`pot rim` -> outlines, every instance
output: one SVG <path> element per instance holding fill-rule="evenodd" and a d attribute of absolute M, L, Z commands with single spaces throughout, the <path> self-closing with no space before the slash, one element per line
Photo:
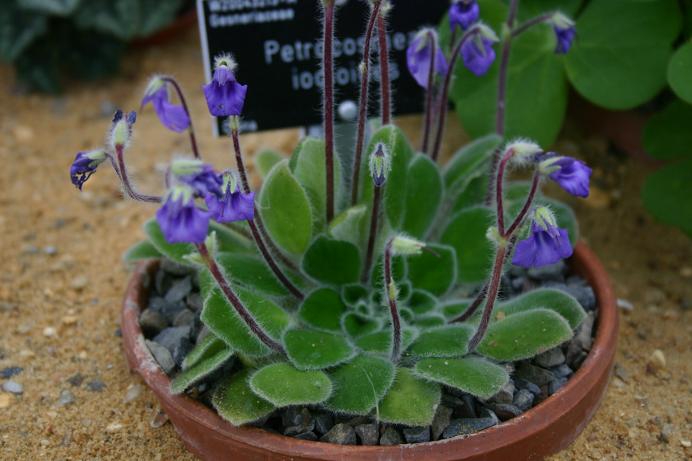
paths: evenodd
<path fill-rule="evenodd" d="M 346 459 L 374 457 L 380 459 L 398 459 L 404 456 L 430 455 L 431 449 L 440 448 L 451 443 L 464 441 L 454 453 L 440 451 L 438 459 L 456 459 L 465 453 L 476 454 L 507 447 L 540 433 L 546 435 L 550 425 L 579 405 L 612 369 L 616 347 L 619 321 L 615 297 L 607 272 L 593 252 L 582 242 L 578 242 L 571 260 L 574 270 L 585 278 L 594 289 L 598 302 L 597 330 L 591 350 L 581 366 L 560 390 L 523 414 L 477 433 L 432 442 L 386 446 L 340 445 L 323 442 L 307 441 L 272 433 L 256 427 L 235 427 L 221 418 L 217 413 L 195 400 L 184 395 L 172 395 L 169 390 L 170 379 L 157 364 L 146 345 L 139 324 L 140 308 L 148 296 L 148 276 L 158 267 L 155 259 L 139 263 L 131 277 L 124 301 L 121 327 L 125 352 L 132 371 L 137 371 L 149 387 L 153 390 L 164 407 L 174 407 L 187 418 L 196 422 L 218 438 L 229 438 L 240 444 L 257 447 L 276 454 L 307 459 L 316 456 L 326 459 Z M 581 422 L 574 427 L 571 436 L 540 455 L 542 456 L 557 452 L 570 444 L 587 424 L 600 402 L 600 397 L 593 407 L 583 415 Z"/>

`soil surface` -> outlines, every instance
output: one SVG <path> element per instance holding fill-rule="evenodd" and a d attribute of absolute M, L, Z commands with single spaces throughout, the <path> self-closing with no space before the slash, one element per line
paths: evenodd
<path fill-rule="evenodd" d="M 97 84 L 75 85 L 62 97 L 27 96 L 17 90 L 11 70 L 0 67 L 0 261 L 0 408 L 0 459 L 103 459 L 192 460 L 142 381 L 128 372 L 118 333 L 121 300 L 129 272 L 120 260 L 122 252 L 143 236 L 140 227 L 155 209 L 123 200 L 114 175 L 105 167 L 92 178 L 80 195 L 69 182 L 68 169 L 77 151 L 101 146 L 115 106 L 135 110 L 150 73 L 159 72 L 174 74 L 186 90 L 203 155 L 218 166 L 230 164 L 230 141 L 210 137 L 211 125 L 200 88 L 203 78 L 197 35 L 192 31 L 163 46 L 132 50 L 118 78 Z M 692 458 L 692 392 L 690 371 L 692 360 L 692 241 L 680 232 L 652 221 L 640 204 L 639 189 L 645 177 L 654 167 L 610 151 L 607 141 L 592 137 L 568 123 L 558 146 L 562 152 L 582 157 L 595 167 L 592 197 L 581 202 L 558 195 L 573 205 L 580 219 L 583 239 L 598 253 L 612 276 L 617 295 L 631 310 L 623 309 L 616 373 L 600 411 L 576 442 L 553 460 L 683 460 Z M 161 191 L 161 165 L 173 154 L 187 151 L 187 137 L 166 132 L 149 108 L 139 117 L 129 156 L 132 173 L 142 191 Z M 300 135 L 295 129 L 242 137 L 248 154 L 269 146 L 289 153 Z M 453 121 L 448 138 L 450 146 L 460 145 L 466 138 Z M 417 138 L 419 119 L 406 119 L 401 124 Z"/>

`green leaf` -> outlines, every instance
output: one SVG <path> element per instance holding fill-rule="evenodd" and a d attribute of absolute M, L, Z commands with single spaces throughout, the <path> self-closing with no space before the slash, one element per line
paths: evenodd
<path fill-rule="evenodd" d="M 460 390 L 482 399 L 488 399 L 500 391 L 509 380 L 509 373 L 502 367 L 479 357 L 467 357 L 460 359 L 436 358 L 423 359 L 415 365 L 415 373 L 426 379 L 440 383 Z"/>
<path fill-rule="evenodd" d="M 541 145 L 549 145 L 554 142 L 561 128 L 567 105 L 567 86 L 562 57 L 555 54 L 555 37 L 551 27 L 540 24 L 513 40 L 509 63 L 506 96 L 506 139 L 523 136 L 536 140 Z M 479 77 L 473 74 L 460 62 L 455 69 L 456 78 L 451 88 L 451 97 L 465 130 L 473 137 L 479 137 L 495 131 L 498 79 L 501 44 L 495 45 L 497 58 L 486 75 Z M 501 0 L 480 0 L 479 4 L 483 20 L 501 36 L 502 25 L 507 16 L 507 6 Z M 444 25 L 442 38 L 444 42 L 449 42 L 449 22 Z"/>
<path fill-rule="evenodd" d="M 692 205 L 690 184 L 692 184 L 692 159 L 667 165 L 653 173 L 646 180 L 642 192 L 642 198 L 645 206 L 654 217 L 662 222 L 679 227 L 692 237 Z"/>
<path fill-rule="evenodd" d="M 359 337 L 356 341 L 357 346 L 364 351 L 368 352 L 388 354 L 391 352 L 392 347 L 391 343 L 393 334 L 390 327 L 384 330 L 372 333 Z M 409 327 L 403 327 L 402 332 L 402 341 L 401 350 L 406 350 L 416 338 L 418 333 L 417 330 Z"/>
<path fill-rule="evenodd" d="M 384 422 L 412 426 L 426 426 L 431 424 L 440 401 L 441 391 L 438 384 L 425 381 L 415 376 L 409 368 L 398 368 L 394 383 L 380 404 L 379 409 L 379 419 Z"/>
<path fill-rule="evenodd" d="M 276 363 L 268 365 L 252 374 L 249 384 L 254 393 L 278 407 L 282 407 L 290 405 L 300 405 L 317 404 L 323 402 L 329 398 L 332 392 L 332 384 L 328 376 L 320 371 L 299 371 L 288 363 Z"/>
<path fill-rule="evenodd" d="M 383 208 L 391 226 L 396 229 L 400 227 L 404 214 L 406 196 L 408 165 L 414 154 L 413 149 L 405 135 L 399 128 L 393 125 L 388 125 L 378 129 L 373 135 L 364 154 L 364 166 L 361 179 L 362 191 L 361 203 L 365 203 L 370 208 L 372 204 L 373 182 L 367 167 L 367 160 L 378 143 L 383 143 L 387 148 L 392 159 L 391 163 L 392 167 L 384 187 L 384 193 Z"/>
<path fill-rule="evenodd" d="M 379 321 L 372 318 L 368 318 L 362 315 L 351 312 L 344 314 L 341 320 L 342 328 L 349 335 L 354 338 L 371 333 L 372 332 L 379 329 L 381 325 Z"/>
<path fill-rule="evenodd" d="M 350 242 L 359 247 L 364 239 L 364 228 L 369 222 L 368 207 L 362 204 L 347 209 L 336 216 L 329 226 L 329 235 L 339 240 Z"/>
<path fill-rule="evenodd" d="M 447 320 L 452 320 L 456 318 L 462 314 L 468 307 L 472 303 L 473 299 L 460 299 L 458 300 L 452 300 L 440 306 L 440 310 Z"/>
<path fill-rule="evenodd" d="M 443 233 L 440 242 L 453 247 L 456 251 L 457 264 L 458 268 L 456 280 L 460 283 L 479 283 L 485 280 L 490 270 L 493 248 L 491 243 L 486 236 L 488 228 L 493 225 L 494 215 L 490 209 L 482 207 L 474 207 L 462 211 L 456 214 Z"/>
<path fill-rule="evenodd" d="M 426 291 L 418 289 L 413 291 L 409 300 L 408 305 L 410 307 L 414 314 L 418 315 L 425 314 L 435 309 L 437 303 L 437 299 L 430 293 Z"/>
<path fill-rule="evenodd" d="M 307 324 L 315 328 L 331 331 L 341 331 L 341 317 L 346 310 L 346 307 L 337 292 L 331 289 L 325 288 L 320 288 L 310 293 L 303 301 L 298 312 L 298 317 Z"/>
<path fill-rule="evenodd" d="M 191 265 L 184 257 L 189 254 L 196 253 L 196 249 L 192 244 L 184 243 L 180 243 L 172 244 L 167 242 L 162 232 L 156 219 L 151 219 L 144 224 L 144 231 L 149 240 L 158 251 L 166 257 L 180 264 L 187 265 Z"/>
<path fill-rule="evenodd" d="M 401 230 L 416 238 L 424 238 L 436 215 L 441 203 L 443 192 L 442 179 L 437 165 L 427 155 L 417 154 L 411 162 L 408 167 L 404 214 Z"/>
<path fill-rule="evenodd" d="M 571 329 L 576 329 L 586 317 L 586 313 L 579 303 L 574 297 L 563 291 L 549 288 L 539 288 L 516 297 L 502 303 L 494 309 L 493 313 L 495 318 L 499 318 L 503 316 L 508 316 L 538 308 L 543 308 L 554 311 L 562 316 L 569 324 Z"/>
<path fill-rule="evenodd" d="M 415 320 L 415 325 L 423 329 L 434 328 L 446 325 L 446 321 L 445 317 L 440 314 L 430 314 L 422 316 L 417 316 Z"/>
<path fill-rule="evenodd" d="M 297 368 L 303 370 L 328 368 L 345 362 L 353 357 L 355 351 L 343 335 L 305 329 L 292 329 L 285 333 L 283 340 L 287 355 L 292 364 Z"/>
<path fill-rule="evenodd" d="M 124 263 L 130 263 L 142 260 L 156 258 L 160 258 L 162 255 L 150 241 L 141 241 L 129 248 L 123 256 Z"/>
<path fill-rule="evenodd" d="M 264 260 L 252 255 L 232 253 L 221 253 L 216 256 L 217 263 L 224 269 L 225 273 L 232 281 L 254 290 L 258 290 L 268 295 L 281 296 L 287 295 L 288 293 L 284 286 L 278 281 L 276 277 L 269 268 Z"/>
<path fill-rule="evenodd" d="M 472 326 L 464 324 L 451 325 L 429 330 L 422 332 L 407 352 L 407 354 L 423 357 L 452 357 L 465 355 L 468 351 L 468 343 L 475 330 Z"/>
<path fill-rule="evenodd" d="M 233 350 L 222 344 L 224 346 L 217 349 L 209 349 L 206 354 L 193 365 L 181 371 L 172 381 L 170 386 L 171 392 L 174 395 L 183 393 L 187 388 L 206 377 L 219 368 L 233 356 Z"/>
<path fill-rule="evenodd" d="M 235 253 L 243 253 L 256 254 L 256 247 L 254 242 L 227 226 L 211 221 L 209 230 L 210 232 L 215 232 L 218 245 L 218 252 Z"/>
<path fill-rule="evenodd" d="M 306 191 L 312 207 L 314 230 L 317 234 L 324 229 L 326 214 L 326 175 L 325 144 L 323 140 L 310 137 L 305 137 L 294 152 L 290 161 L 290 167 L 295 177 Z M 334 156 L 334 181 L 335 203 L 339 203 L 342 189 L 342 170 L 339 158 Z"/>
<path fill-rule="evenodd" d="M 48 23 L 47 16 L 30 11 L 23 11 L 14 1 L 10 1 L 3 5 L 3 13 L 0 17 L 0 61 L 9 62 L 16 60 L 38 37 L 46 33 Z"/>
<path fill-rule="evenodd" d="M 626 109 L 635 107 L 651 99 L 663 88 L 666 82 L 666 69 L 671 52 L 672 43 L 678 35 L 681 24 L 679 9 L 675 0 L 640 1 L 590 1 L 577 22 L 577 39 L 565 59 L 568 77 L 578 92 L 587 99 L 601 106 L 611 109 Z"/>
<path fill-rule="evenodd" d="M 320 282 L 329 284 L 342 285 L 357 282 L 361 271 L 361 260 L 358 248 L 351 243 L 332 239 L 322 235 L 317 238 L 310 246 L 305 254 L 302 263 L 303 270 L 311 277 Z"/>
<path fill-rule="evenodd" d="M 212 334 L 207 334 L 202 340 L 198 342 L 192 350 L 188 353 L 183 361 L 182 366 L 183 370 L 187 369 L 196 364 L 201 360 L 212 356 L 223 350 L 229 349 L 227 345 L 219 338 Z"/>
<path fill-rule="evenodd" d="M 668 65 L 667 76 L 668 82 L 676 95 L 688 103 L 692 103 L 692 42 L 688 41 L 677 49 L 671 58 Z"/>
<path fill-rule="evenodd" d="M 261 190 L 259 200 L 259 209 L 268 232 L 276 244 L 289 253 L 294 254 L 302 254 L 309 245 L 312 234 L 312 217 L 311 208 L 307 194 L 289 170 L 287 161 L 282 161 L 275 165 L 268 175 Z"/>
<path fill-rule="evenodd" d="M 493 152 L 499 147 L 502 141 L 501 137 L 495 134 L 490 134 L 477 139 L 464 146 L 455 153 L 445 166 L 443 174 L 446 188 L 452 192 L 464 190 L 468 184 L 472 179 L 481 175 L 487 175 L 489 168 L 489 162 L 492 157 Z"/>
<path fill-rule="evenodd" d="M 156 0 L 89 0 L 81 2 L 73 17 L 76 24 L 80 27 L 86 29 L 92 29 L 113 35 L 123 40 L 128 41 L 136 37 L 147 37 L 173 21 L 181 7 L 183 0 L 171 0 L 164 2 Z"/>
<path fill-rule="evenodd" d="M 218 289 L 214 289 L 206 300 L 201 316 L 201 321 L 216 335 L 232 348 L 240 353 L 250 356 L 266 356 L 273 352 L 259 340 L 246 325 L 230 304 Z M 243 290 L 236 290 L 238 296 L 257 322 L 272 339 L 279 340 L 284 330 L 289 326 L 290 318 L 285 311 L 261 294 Z"/>
<path fill-rule="evenodd" d="M 17 3 L 23 9 L 27 9 L 46 14 L 65 17 L 70 15 L 82 0 L 18 0 Z"/>
<path fill-rule="evenodd" d="M 527 20 L 544 13 L 558 10 L 567 15 L 574 18 L 582 3 L 582 0 L 521 0 L 518 12 L 518 17 L 520 21 Z"/>
<path fill-rule="evenodd" d="M 510 362 L 533 357 L 570 339 L 573 333 L 569 324 L 562 316 L 551 310 L 538 308 L 508 316 L 504 319 L 490 324 L 486 334 L 477 349 L 478 353 L 494 360 Z"/>
<path fill-rule="evenodd" d="M 389 360 L 379 357 L 367 355 L 360 355 L 351 362 L 341 366 L 329 374 L 334 386 L 334 392 L 325 405 L 329 409 L 336 412 L 360 415 L 367 415 L 379 402 L 392 384 L 394 379 L 395 367 Z"/>
<path fill-rule="evenodd" d="M 360 301 L 367 301 L 368 296 L 369 292 L 365 286 L 358 284 L 350 284 L 342 287 L 341 292 L 341 297 L 345 305 L 352 307 L 356 306 Z"/>
<path fill-rule="evenodd" d="M 681 101 L 675 100 L 659 112 L 653 114 L 645 126 L 643 136 L 643 145 L 648 154 L 660 160 L 671 160 L 677 158 L 692 157 L 692 130 L 690 130 L 690 120 L 692 120 L 692 106 Z"/>
<path fill-rule="evenodd" d="M 457 261 L 455 249 L 451 246 L 435 244 L 429 244 L 425 246 L 435 254 L 424 250 L 420 255 L 407 256 L 408 276 L 414 288 L 426 290 L 434 295 L 441 296 L 447 293 L 454 284 L 457 279 Z"/>
<path fill-rule="evenodd" d="M 254 160 L 255 168 L 262 178 L 265 178 L 273 167 L 278 163 L 283 160 L 284 160 L 284 156 L 278 152 L 270 149 L 266 149 L 261 151 L 255 155 Z"/>
<path fill-rule="evenodd" d="M 249 380 L 250 370 L 244 369 L 233 375 L 224 377 L 215 391 L 212 398 L 212 404 L 221 417 L 236 426 L 257 421 L 268 415 L 274 411 L 275 407 L 265 400 L 257 396 L 251 389 L 249 385 Z"/>

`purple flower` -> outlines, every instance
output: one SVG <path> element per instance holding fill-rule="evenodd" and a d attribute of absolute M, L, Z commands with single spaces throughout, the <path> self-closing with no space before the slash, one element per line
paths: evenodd
<path fill-rule="evenodd" d="M 157 76 L 152 79 L 148 86 L 144 96 L 141 102 L 142 106 L 151 103 L 159 119 L 164 126 L 170 130 L 177 132 L 182 132 L 190 126 L 190 119 L 186 111 L 182 105 L 178 105 L 172 104 L 169 100 L 169 90 L 166 82 L 162 78 Z"/>
<path fill-rule="evenodd" d="M 558 12 L 553 17 L 551 21 L 557 42 L 555 52 L 559 54 L 566 54 L 571 47 L 576 35 L 575 23 L 569 18 L 563 14 Z"/>
<path fill-rule="evenodd" d="M 535 268 L 553 264 L 572 255 L 573 250 L 566 230 L 558 227 L 554 217 L 550 211 L 545 207 L 541 207 L 535 211 L 534 219 L 531 225 L 531 232 L 528 238 L 517 243 L 512 263 L 525 268 Z"/>
<path fill-rule="evenodd" d="M 583 162 L 579 160 L 569 157 L 557 156 L 551 153 L 547 159 L 540 162 L 539 166 L 540 170 L 567 192 L 575 196 L 587 198 L 589 194 L 589 186 L 592 169 Z"/>
<path fill-rule="evenodd" d="M 448 66 L 444 54 L 439 45 L 436 32 L 431 29 L 422 29 L 415 37 L 407 49 L 407 63 L 409 71 L 418 84 L 422 87 L 427 89 L 429 85 L 428 78 L 433 59 L 433 55 L 432 51 L 435 47 L 434 67 L 435 73 L 441 76 L 447 74 Z"/>
<path fill-rule="evenodd" d="M 468 69 L 477 76 L 481 76 L 487 72 L 493 63 L 496 57 L 494 49 L 492 48 L 493 40 L 480 35 L 468 39 L 462 46 L 461 51 L 463 62 Z"/>
<path fill-rule="evenodd" d="M 176 159 L 171 166 L 171 171 L 178 181 L 192 188 L 196 196 L 203 197 L 210 195 L 220 195 L 221 191 L 220 187 L 222 183 L 221 179 L 214 170 L 212 166 L 196 159 Z"/>
<path fill-rule="evenodd" d="M 237 175 L 227 171 L 223 176 L 223 194 L 219 196 L 209 194 L 206 198 L 206 202 L 214 220 L 221 223 L 250 220 L 254 218 L 254 192 L 244 193 L 240 191 Z"/>
<path fill-rule="evenodd" d="M 106 153 L 102 149 L 85 152 L 79 152 L 76 156 L 70 168 L 70 174 L 71 182 L 81 191 L 84 184 L 96 170 L 101 163 L 106 160 Z"/>
<path fill-rule="evenodd" d="M 457 0 L 452 2 L 452 4 L 449 10 L 449 16 L 450 26 L 453 31 L 455 27 L 459 27 L 463 30 L 465 30 L 478 21 L 480 12 L 478 3 L 474 0 Z"/>
<path fill-rule="evenodd" d="M 230 56 L 223 55 L 216 58 L 213 78 L 211 82 L 204 86 L 204 92 L 208 107 L 211 114 L 218 117 L 229 116 L 239 116 L 242 111 L 248 86 L 239 84 L 235 78 L 234 72 L 236 65 Z"/>
<path fill-rule="evenodd" d="M 156 213 L 156 218 L 165 238 L 168 243 L 202 243 L 206 239 L 209 224 L 210 212 L 199 209 L 195 204 L 194 195 L 192 189 L 188 187 L 179 185 L 170 190 L 163 205 Z"/>

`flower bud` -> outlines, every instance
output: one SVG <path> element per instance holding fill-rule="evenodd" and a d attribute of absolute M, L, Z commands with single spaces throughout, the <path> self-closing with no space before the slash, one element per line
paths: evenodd
<path fill-rule="evenodd" d="M 571 47 L 576 35 L 575 22 L 561 12 L 556 12 L 550 20 L 556 37 L 557 42 L 555 52 L 559 54 L 564 54 L 568 52 Z"/>
<path fill-rule="evenodd" d="M 543 206 L 536 208 L 534 212 L 533 222 L 544 230 L 547 230 L 551 228 L 557 227 L 557 221 L 553 212 L 547 207 Z"/>
<path fill-rule="evenodd" d="M 370 155 L 369 164 L 370 173 L 376 187 L 382 187 L 386 181 L 391 169 L 391 157 L 385 145 L 379 142 L 376 146 L 374 152 Z"/>
<path fill-rule="evenodd" d="M 501 236 L 497 227 L 496 226 L 492 226 L 487 229 L 486 234 L 486 238 L 491 242 L 498 247 L 503 247 L 507 244 L 507 240 Z"/>
<path fill-rule="evenodd" d="M 110 134 L 110 144 L 113 150 L 117 150 L 122 149 L 128 145 L 131 138 L 132 128 L 136 120 L 136 112 L 132 111 L 125 116 L 121 110 L 117 110 L 114 115 L 113 122 Z"/>
<path fill-rule="evenodd" d="M 530 162 L 536 159 L 537 155 L 543 152 L 540 146 L 534 142 L 527 139 L 520 139 L 522 138 L 511 141 L 506 147 L 506 150 L 511 150 L 513 153 L 513 160 L 517 163 L 525 163 Z"/>
<path fill-rule="evenodd" d="M 421 254 L 423 248 L 425 248 L 426 244 L 411 237 L 404 235 L 400 234 L 393 238 L 391 246 L 393 255 L 398 255 L 405 255 L 404 256 Z"/>

